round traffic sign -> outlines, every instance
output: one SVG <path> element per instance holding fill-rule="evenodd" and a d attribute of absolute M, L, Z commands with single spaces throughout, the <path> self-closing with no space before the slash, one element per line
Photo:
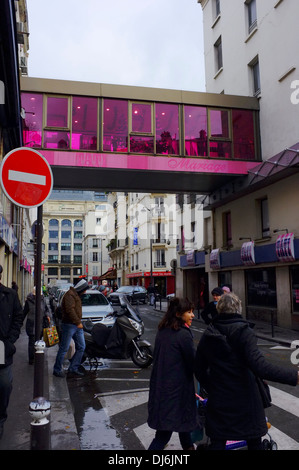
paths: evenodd
<path fill-rule="evenodd" d="M 17 205 L 26 208 L 37 207 L 43 204 L 50 195 L 53 187 L 53 176 L 51 168 L 46 159 L 37 151 L 33 149 L 24 147 L 20 147 L 9 152 L 3 159 L 0 170 L 0 180 L 3 191 L 12 202 Z"/>

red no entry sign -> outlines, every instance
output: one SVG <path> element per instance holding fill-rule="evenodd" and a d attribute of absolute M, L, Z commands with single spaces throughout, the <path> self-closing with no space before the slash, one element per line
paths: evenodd
<path fill-rule="evenodd" d="M 53 185 L 53 177 L 51 168 L 46 159 L 40 153 L 33 149 L 24 147 L 20 147 L 9 152 L 3 160 L 0 170 L 0 180 L 3 191 L 12 202 L 19 206 L 28 208 L 42 205 L 51 193 Z"/>

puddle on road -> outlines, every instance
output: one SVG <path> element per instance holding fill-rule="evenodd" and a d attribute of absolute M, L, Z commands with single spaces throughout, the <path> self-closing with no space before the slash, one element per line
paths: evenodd
<path fill-rule="evenodd" d="M 110 421 L 105 412 L 102 408 L 96 410 L 93 408 L 85 409 L 85 415 L 79 429 L 78 429 L 81 447 L 82 450 L 123 450 L 124 446 L 122 445 L 120 437 L 113 427 L 110 425 Z"/>

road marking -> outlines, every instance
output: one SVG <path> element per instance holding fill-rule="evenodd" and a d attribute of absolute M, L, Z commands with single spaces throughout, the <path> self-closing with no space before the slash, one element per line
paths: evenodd
<path fill-rule="evenodd" d="M 274 442 L 276 442 L 277 446 L 278 446 L 278 450 L 299 450 L 299 443 L 278 429 L 272 426 L 271 427 L 269 431 L 269 434 Z"/>
<path fill-rule="evenodd" d="M 46 176 L 44 175 L 40 175 L 29 173 L 12 170 L 8 170 L 8 179 L 12 181 L 42 185 L 45 186 L 46 184 Z"/>
<path fill-rule="evenodd" d="M 140 392 L 136 392 L 125 397 L 121 394 L 117 395 L 102 397 L 100 401 L 102 406 L 105 410 L 108 416 L 112 416 L 140 405 L 148 403 L 148 391 L 142 391 Z"/>
<path fill-rule="evenodd" d="M 299 400 L 298 398 L 288 393 L 274 387 L 270 386 L 271 395 L 272 399 L 272 404 L 292 414 L 297 417 L 299 417 L 299 405 L 298 407 Z"/>

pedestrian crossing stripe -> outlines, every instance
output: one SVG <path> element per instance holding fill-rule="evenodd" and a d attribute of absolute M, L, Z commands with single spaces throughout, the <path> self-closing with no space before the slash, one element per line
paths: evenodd
<path fill-rule="evenodd" d="M 141 405 L 146 405 L 148 401 L 148 395 L 149 389 L 136 389 L 131 391 L 125 390 L 119 391 L 112 394 L 102 394 L 98 395 L 101 405 L 109 418 L 123 412 Z M 298 398 L 271 385 L 270 387 L 273 405 L 299 418 Z M 275 427 L 271 426 L 270 433 L 272 440 L 276 442 L 279 450 L 299 450 L 299 443 Z M 133 429 L 136 436 L 146 450 L 154 437 L 155 431 L 148 426 L 147 422 Z M 165 450 L 181 450 L 179 439 L 177 433 L 173 433 L 172 437 Z"/>

